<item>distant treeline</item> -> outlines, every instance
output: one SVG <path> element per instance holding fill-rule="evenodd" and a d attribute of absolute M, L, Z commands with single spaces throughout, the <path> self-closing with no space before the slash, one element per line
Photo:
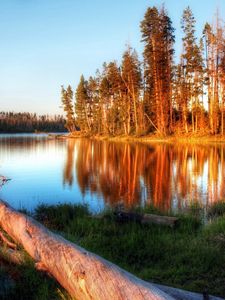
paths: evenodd
<path fill-rule="evenodd" d="M 83 133 L 118 135 L 123 134 L 146 134 L 150 132 L 156 132 L 163 135 L 174 134 L 195 134 L 200 132 L 208 134 L 225 134 L 225 38 L 224 21 L 217 15 L 213 24 L 206 23 L 202 29 L 202 34 L 199 40 L 196 34 L 196 21 L 191 9 L 187 6 L 181 17 L 182 41 L 182 51 L 178 64 L 174 58 L 175 30 L 171 20 L 164 6 L 159 8 L 155 7 L 148 8 L 140 25 L 142 36 L 142 42 L 144 46 L 143 56 L 140 60 L 135 50 L 128 46 L 119 65 L 116 61 L 102 64 L 104 68 L 86 80 L 82 75 L 77 90 L 73 91 L 70 85 L 66 88 L 62 87 L 62 101 L 67 117 L 66 125 L 69 131 L 73 131 L 77 125 Z"/>
<path fill-rule="evenodd" d="M 65 121 L 62 115 L 57 115 L 52 116 L 46 115 L 42 115 L 38 116 L 37 114 L 27 113 L 2 112 L 0 112 L 0 133 L 23 133 L 21 132 L 31 133 L 36 131 L 39 132 L 66 132 L 65 125 Z"/>

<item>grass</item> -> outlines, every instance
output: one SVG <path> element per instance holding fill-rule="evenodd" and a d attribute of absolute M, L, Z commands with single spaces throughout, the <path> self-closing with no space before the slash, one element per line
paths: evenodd
<path fill-rule="evenodd" d="M 218 217 L 223 216 L 225 215 L 225 200 L 224 200 L 216 202 L 214 205 L 212 205 L 208 211 L 208 217 L 210 218 L 214 218 Z"/>
<path fill-rule="evenodd" d="M 0 299 L 5 300 L 50 300 L 48 299 L 54 300 L 63 299 L 62 295 L 66 299 L 70 299 L 69 298 L 66 292 L 62 288 L 58 286 L 54 279 L 50 278 L 47 274 L 41 272 L 37 272 L 35 268 L 34 263 L 27 257 L 25 263 L 21 265 L 16 265 L 9 263 L 3 259 L 0 262 Z"/>
<path fill-rule="evenodd" d="M 181 216 L 178 226 L 174 229 L 169 228 L 156 225 L 142 225 L 134 222 L 122 223 L 118 223 L 110 212 L 106 213 L 104 218 L 100 219 L 91 217 L 87 207 L 62 204 L 57 206 L 42 206 L 37 209 L 35 215 L 37 219 L 41 221 L 51 229 L 63 232 L 66 238 L 93 252 L 98 254 L 142 278 L 146 280 L 194 291 L 202 292 L 205 291 L 216 295 L 225 296 L 225 288 L 224 284 L 225 274 L 225 252 L 221 248 L 225 246 L 225 242 L 222 238 L 225 233 L 225 218 L 216 219 L 210 224 L 203 226 L 201 222 L 201 214 L 192 214 L 200 209 L 193 207 L 187 215 Z M 147 210 L 152 213 L 155 209 L 149 208 Z"/>
<path fill-rule="evenodd" d="M 52 230 L 60 232 L 64 237 L 97 254 L 113 262 L 141 278 L 150 281 L 201 293 L 205 292 L 225 297 L 225 287 L 224 283 L 225 275 L 225 219 L 218 204 L 211 208 L 210 223 L 203 225 L 201 221 L 201 215 L 198 208 L 193 207 L 188 214 L 181 216 L 178 224 L 174 229 L 156 225 L 144 225 L 133 222 L 119 223 L 111 212 L 106 212 L 102 218 L 96 218 L 88 211 L 88 207 L 65 204 L 54 206 L 40 205 L 34 213 L 35 218 Z M 63 291 L 59 292 L 59 288 L 54 281 L 49 279 L 45 274 L 35 272 L 31 262 L 26 266 L 22 266 L 22 279 L 21 288 L 14 289 L 18 295 L 26 290 L 27 295 L 35 294 L 33 299 L 68 299 Z M 154 212 L 154 208 L 147 208 L 150 213 Z"/>

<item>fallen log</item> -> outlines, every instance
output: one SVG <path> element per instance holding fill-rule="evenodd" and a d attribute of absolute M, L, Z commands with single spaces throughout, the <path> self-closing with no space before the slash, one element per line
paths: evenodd
<path fill-rule="evenodd" d="M 218 300 L 224 300 L 224 298 L 214 296 L 210 295 L 209 296 L 207 292 L 199 293 L 197 293 L 179 289 L 159 284 L 153 284 L 157 287 L 173 297 L 178 300 Z"/>
<path fill-rule="evenodd" d="M 80 300 L 112 300 L 152 300 L 175 299 L 153 285 L 138 278 L 106 260 L 78 246 L 51 232 L 42 225 L 30 217 L 16 211 L 4 202 L 0 200 L 0 225 L 4 231 L 18 243 L 22 245 L 24 248 L 35 261 L 38 268 L 47 272 L 53 276 L 70 294 L 73 297 Z"/>
<path fill-rule="evenodd" d="M 149 214 L 144 214 L 141 221 L 142 224 L 151 224 L 151 223 L 160 225 L 164 225 L 168 226 L 173 227 L 175 226 L 178 220 L 178 218 L 174 217 L 164 216 Z"/>
<path fill-rule="evenodd" d="M 164 225 L 172 227 L 174 227 L 178 220 L 178 218 L 174 217 L 165 216 L 149 214 L 143 214 L 131 212 L 130 212 L 119 211 L 114 213 L 118 221 L 126 222 L 127 221 L 134 221 L 143 224 L 153 224 Z"/>

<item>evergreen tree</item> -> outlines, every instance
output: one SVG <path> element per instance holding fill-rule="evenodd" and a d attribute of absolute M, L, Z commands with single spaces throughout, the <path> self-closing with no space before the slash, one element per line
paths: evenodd
<path fill-rule="evenodd" d="M 214 26 L 207 23 L 206 24 L 203 31 L 203 35 L 205 42 L 205 50 L 206 72 L 206 77 L 208 100 L 209 126 L 211 134 L 215 134 L 221 132 L 223 135 L 224 131 L 224 101 L 223 97 L 224 75 L 224 38 L 224 34 L 220 19 L 217 13 L 216 22 Z M 218 117 L 221 115 L 221 118 Z"/>
<path fill-rule="evenodd" d="M 198 128 L 198 116 L 197 111 L 200 104 L 200 97 L 203 93 L 203 59 L 201 54 L 201 50 L 199 45 L 197 45 L 197 40 L 195 36 L 195 24 L 196 22 L 190 7 L 187 7 L 184 11 L 182 16 L 181 23 L 184 34 L 183 41 L 183 50 L 181 66 L 183 68 L 183 72 L 185 87 L 184 85 L 185 90 L 184 92 L 186 101 L 182 104 L 185 107 L 184 112 L 186 115 L 190 106 L 191 114 L 192 131 L 196 132 Z M 187 121 L 187 115 L 183 119 Z M 187 124 L 185 124 L 186 132 L 187 130 Z"/>
<path fill-rule="evenodd" d="M 91 76 L 88 81 L 87 86 L 88 97 L 90 105 L 90 110 L 89 114 L 92 115 L 92 132 L 96 134 L 96 133 L 100 133 L 101 129 L 100 130 L 101 124 L 101 116 L 99 92 L 99 79 Z"/>
<path fill-rule="evenodd" d="M 220 69 L 219 74 L 220 84 L 221 102 L 221 109 L 220 107 L 221 113 L 221 134 L 224 135 L 224 129 L 225 131 L 224 125 L 225 107 L 225 39 L 223 36 L 223 40 L 222 53 L 220 63 Z"/>
<path fill-rule="evenodd" d="M 99 106 L 101 118 L 101 124 L 100 129 L 101 127 L 101 133 L 105 134 L 108 133 L 109 133 L 107 121 L 107 115 L 109 106 L 108 101 L 109 103 L 110 93 L 110 89 L 109 82 L 106 76 L 103 76 L 101 79 L 100 83 L 99 90 L 100 101 Z"/>
<path fill-rule="evenodd" d="M 103 117 L 102 119 L 104 124 L 104 132 L 114 135 L 120 131 L 124 124 L 124 118 L 122 108 L 123 88 L 123 84 L 121 76 L 119 67 L 117 66 L 116 62 L 111 62 L 108 64 L 104 64 L 103 76 L 100 85 L 100 95 L 102 107 L 102 111 Z"/>
<path fill-rule="evenodd" d="M 75 99 L 75 104 L 76 122 L 82 132 L 90 132 L 91 130 L 91 109 L 92 109 L 89 96 L 88 95 L 88 88 L 87 81 L 85 80 L 83 75 L 82 75 L 78 86 L 76 90 Z"/>
<path fill-rule="evenodd" d="M 139 96 L 140 98 L 141 83 L 142 77 L 141 79 L 141 74 L 140 63 L 136 51 L 132 50 L 132 48 L 128 47 L 123 56 L 122 67 L 122 78 L 124 85 L 124 91 L 125 95 L 124 96 L 123 107 L 126 124 L 126 131 L 128 135 L 133 131 L 138 134 L 139 128 L 139 123 L 138 113 L 140 113 L 140 101 Z"/>
<path fill-rule="evenodd" d="M 148 119 L 155 129 L 162 134 L 166 134 L 171 130 L 172 116 L 172 94 L 171 90 L 172 78 L 172 70 L 174 35 L 174 28 L 172 27 L 172 23 L 163 7 L 160 11 L 155 7 L 151 8 L 148 8 L 144 18 L 141 24 L 142 40 L 145 44 L 144 53 L 144 72 L 145 88 L 144 93 L 145 113 Z"/>
<path fill-rule="evenodd" d="M 61 99 L 63 106 L 64 110 L 66 113 L 66 123 L 65 127 L 71 132 L 75 130 L 75 129 L 74 110 L 72 102 L 73 100 L 73 92 L 71 86 L 69 85 L 66 90 L 65 90 L 63 86 L 62 85 L 61 92 Z"/>

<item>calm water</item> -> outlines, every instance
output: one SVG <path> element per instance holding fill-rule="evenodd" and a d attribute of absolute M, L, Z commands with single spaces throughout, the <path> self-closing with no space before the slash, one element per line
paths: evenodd
<path fill-rule="evenodd" d="M 31 210 L 40 203 L 52 204 L 65 202 L 78 203 L 87 203 L 93 212 L 101 211 L 105 206 L 116 206 L 122 203 L 127 207 L 151 204 L 163 210 L 184 211 L 193 203 L 198 202 L 207 207 L 225 196 L 225 145 L 194 145 L 184 146 L 161 144 L 143 145 L 139 144 L 117 143 L 102 141 L 92 141 L 83 139 L 69 140 L 60 140 L 50 139 L 45 135 L 23 135 L 0 135 L 0 175 L 4 175 L 12 179 L 0 191 L 0 198 L 8 202 L 16 208 L 26 208 Z"/>

